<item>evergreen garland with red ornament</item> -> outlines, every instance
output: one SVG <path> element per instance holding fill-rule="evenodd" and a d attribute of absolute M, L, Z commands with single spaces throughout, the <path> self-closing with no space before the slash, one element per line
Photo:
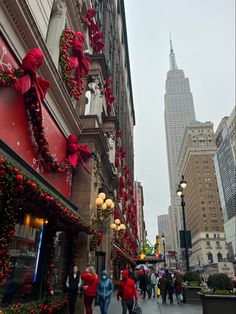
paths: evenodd
<path fill-rule="evenodd" d="M 68 304 L 68 300 L 67 296 L 64 293 L 63 295 L 54 297 L 46 297 L 42 299 L 28 303 L 24 304 L 19 303 L 19 302 L 9 307 L 2 309 L 2 311 L 0 307 L 0 313 L 1 311 L 5 314 L 49 314 L 58 312 L 62 310 Z"/>
<path fill-rule="evenodd" d="M 6 285 L 6 278 L 8 274 L 11 256 L 10 255 L 10 251 L 14 234 L 15 225 L 24 214 L 36 214 L 43 215 L 43 218 L 47 217 L 49 220 L 53 220 L 54 224 L 61 222 L 68 224 L 72 231 L 83 231 L 89 234 L 95 234 L 95 229 L 90 225 L 86 223 L 57 199 L 49 193 L 41 188 L 39 183 L 32 180 L 21 171 L 11 162 L 3 156 L 0 156 L 0 191 L 2 195 L 2 201 L 3 205 L 0 214 L 0 219 L 2 226 L 0 229 L 0 254 L 1 258 L 0 263 L 0 295 L 3 287 Z M 49 269 L 52 270 L 53 261 L 49 265 Z M 53 244 L 49 243 L 51 250 L 53 250 Z M 51 293 L 49 287 L 48 292 Z M 53 237 L 50 238 L 53 242 Z"/>
<path fill-rule="evenodd" d="M 71 97 L 76 98 L 74 99 L 79 100 L 82 93 L 84 89 L 83 84 L 83 78 L 87 76 L 89 69 L 89 60 L 84 54 L 83 50 L 84 40 L 83 34 L 80 32 L 75 33 L 72 29 L 66 28 L 62 33 L 60 40 L 60 63 L 62 72 L 62 76 L 65 83 L 67 89 Z"/>
<path fill-rule="evenodd" d="M 96 251 L 100 244 L 102 240 L 103 235 L 101 231 L 99 231 L 91 237 L 90 242 L 90 251 Z"/>

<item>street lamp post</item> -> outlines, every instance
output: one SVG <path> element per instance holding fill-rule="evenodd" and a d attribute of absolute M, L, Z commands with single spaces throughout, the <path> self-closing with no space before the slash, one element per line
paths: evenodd
<path fill-rule="evenodd" d="M 165 237 L 163 233 L 162 235 L 162 240 L 163 248 L 164 262 L 164 268 L 166 268 L 166 261 L 165 246 Z"/>
<path fill-rule="evenodd" d="M 185 250 L 186 266 L 186 270 L 188 271 L 190 270 L 189 263 L 188 245 L 187 240 L 186 220 L 185 217 L 185 207 L 184 194 L 183 192 L 187 185 L 186 180 L 185 182 L 184 177 L 182 174 L 182 179 L 181 179 L 177 192 L 177 194 L 180 198 L 181 196 L 181 202 L 182 212 L 183 220 L 184 236 L 185 244 L 184 246 Z"/>
<path fill-rule="evenodd" d="M 126 226 L 122 223 L 121 223 L 120 219 L 115 219 L 114 223 L 111 224 L 110 227 L 113 231 L 114 232 L 113 234 L 115 239 L 117 240 L 122 238 L 126 229 Z"/>

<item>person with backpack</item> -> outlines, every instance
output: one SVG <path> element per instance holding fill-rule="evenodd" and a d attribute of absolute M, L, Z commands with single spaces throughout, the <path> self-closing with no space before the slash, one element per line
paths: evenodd
<path fill-rule="evenodd" d="M 134 281 L 128 277 L 129 270 L 124 270 L 122 271 L 121 272 L 121 279 L 118 286 L 117 299 L 118 301 L 121 297 L 122 309 L 122 314 L 127 314 L 127 311 L 129 311 L 129 314 L 133 314 L 134 302 L 138 303 L 138 298 L 136 289 L 134 283 Z"/>
<path fill-rule="evenodd" d="M 97 288 L 97 294 L 99 298 L 99 302 L 101 314 L 107 314 L 108 312 L 108 308 L 111 301 L 111 297 L 113 289 L 111 279 L 108 278 L 108 274 L 107 271 L 103 270 L 101 274 L 101 278 L 99 281 Z"/>
<path fill-rule="evenodd" d="M 75 312 L 75 308 L 78 295 L 81 285 L 81 281 L 80 274 L 78 271 L 78 267 L 76 266 L 74 266 L 72 271 L 67 278 L 66 282 L 66 286 L 68 290 L 69 311 L 70 314 L 74 314 Z"/>

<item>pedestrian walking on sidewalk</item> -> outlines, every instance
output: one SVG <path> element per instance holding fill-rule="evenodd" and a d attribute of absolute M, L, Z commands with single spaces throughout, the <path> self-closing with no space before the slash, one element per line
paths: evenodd
<path fill-rule="evenodd" d="M 146 294 L 147 292 L 150 299 L 150 291 L 148 289 L 148 277 L 146 272 L 144 271 L 141 273 L 140 274 L 139 278 L 140 284 L 140 288 L 143 295 L 143 299 L 147 298 L 146 297 Z"/>
<path fill-rule="evenodd" d="M 127 314 L 127 311 L 129 311 L 129 314 L 132 314 L 132 311 L 134 306 L 134 302 L 138 303 L 138 299 L 137 292 L 135 287 L 134 282 L 132 279 L 128 278 L 128 270 L 124 270 L 122 271 L 121 272 L 121 278 L 122 278 L 119 283 L 117 295 L 117 299 L 118 301 L 121 297 L 122 309 L 122 314 Z"/>
<path fill-rule="evenodd" d="M 81 274 L 81 278 L 83 281 L 83 286 L 82 286 L 84 297 L 84 303 L 86 311 L 86 314 L 92 314 L 93 312 L 92 308 L 92 304 L 95 298 L 97 290 L 98 278 L 94 267 L 92 266 L 90 266 L 85 269 L 87 270 Z"/>
<path fill-rule="evenodd" d="M 152 291 L 153 293 L 153 298 L 157 297 L 156 296 L 156 277 L 155 270 L 152 270 L 151 277 L 151 283 L 150 296 L 152 296 Z"/>
<path fill-rule="evenodd" d="M 101 313 L 102 314 L 108 314 L 108 308 L 111 301 L 111 298 L 113 289 L 111 279 L 108 278 L 108 274 L 107 271 L 102 271 L 101 277 L 98 284 L 97 289 L 97 294 L 99 297 L 99 302 Z"/>
<path fill-rule="evenodd" d="M 166 275 L 164 275 L 159 279 L 158 286 L 160 288 L 160 292 L 162 297 L 162 303 L 165 304 L 166 304 L 167 289 L 168 287 L 168 281 L 166 277 Z"/>
<path fill-rule="evenodd" d="M 174 283 L 176 296 L 177 302 L 179 304 L 181 304 L 182 296 L 182 292 L 183 288 L 182 283 L 182 279 L 180 277 L 176 277 L 176 279 Z"/>
<path fill-rule="evenodd" d="M 78 295 L 81 285 L 81 281 L 80 274 L 78 271 L 78 267 L 76 266 L 74 266 L 72 271 L 67 278 L 66 282 L 66 286 L 68 290 L 69 311 L 70 314 L 74 314 L 75 312 L 75 308 Z"/>

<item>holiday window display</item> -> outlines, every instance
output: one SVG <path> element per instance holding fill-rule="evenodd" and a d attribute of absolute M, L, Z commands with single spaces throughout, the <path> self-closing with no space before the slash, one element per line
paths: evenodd
<path fill-rule="evenodd" d="M 5 204 L 1 208 L 0 215 L 3 225 L 0 231 L 0 253 L 1 257 L 0 266 L 0 294 L 2 293 L 2 289 L 6 286 L 6 279 L 11 261 L 11 256 L 10 252 L 12 245 L 12 241 L 16 224 L 25 213 L 35 213 L 42 216 L 50 221 L 54 221 L 54 225 L 64 223 L 68 224 L 73 232 L 83 231 L 89 234 L 95 234 L 95 229 L 91 226 L 87 224 L 75 213 L 49 193 L 43 190 L 38 182 L 32 180 L 16 167 L 16 166 L 3 156 L 0 156 L 0 189 L 2 197 L 2 204 Z M 53 228 L 51 228 L 52 235 L 50 236 L 52 242 L 48 242 L 49 257 L 47 278 L 46 281 L 48 294 L 52 296 L 52 290 L 49 283 L 50 281 L 50 277 L 54 267 L 52 252 L 54 250 L 53 243 Z M 76 241 L 74 241 L 74 245 L 76 245 Z"/>

